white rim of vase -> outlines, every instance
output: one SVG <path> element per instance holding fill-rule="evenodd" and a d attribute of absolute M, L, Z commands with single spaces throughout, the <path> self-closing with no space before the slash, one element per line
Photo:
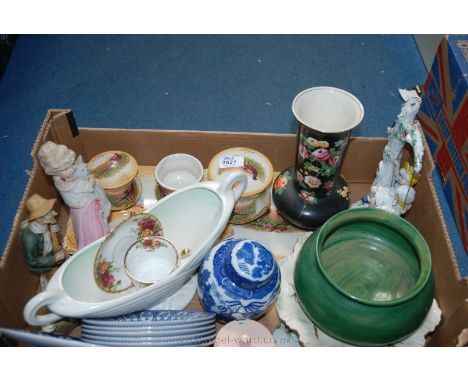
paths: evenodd
<path fill-rule="evenodd" d="M 304 90 L 297 94 L 292 103 L 292 111 L 295 117 L 299 122 L 305 126 L 326 134 L 342 133 L 351 130 L 360 124 L 364 117 L 364 108 L 362 104 L 357 97 L 350 93 L 342 89 L 334 87 L 324 86 L 319 86 L 317 87 L 312 87 Z M 323 90 L 327 90 L 343 94 L 350 98 L 357 106 L 359 110 L 359 115 L 357 119 L 347 128 L 334 131 L 325 131 L 318 128 L 314 126 L 313 127 L 306 123 L 296 114 L 295 106 L 298 100 L 305 94 L 314 91 L 321 91 Z"/>

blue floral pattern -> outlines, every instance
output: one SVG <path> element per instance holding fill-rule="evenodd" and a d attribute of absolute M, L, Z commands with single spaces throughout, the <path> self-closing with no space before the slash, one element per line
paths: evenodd
<path fill-rule="evenodd" d="M 206 256 L 200 270 L 198 281 L 198 291 L 202 304 L 206 310 L 216 313 L 218 319 L 222 321 L 230 321 L 234 319 L 248 319 L 255 318 L 264 313 L 273 302 L 279 292 L 280 278 L 279 268 L 273 256 L 269 250 L 259 243 L 251 240 L 231 239 L 224 241 L 213 248 Z"/>

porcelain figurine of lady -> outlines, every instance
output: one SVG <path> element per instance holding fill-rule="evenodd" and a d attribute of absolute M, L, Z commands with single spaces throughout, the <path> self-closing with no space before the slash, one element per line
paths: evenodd
<path fill-rule="evenodd" d="M 360 101 L 353 95 L 343 90 L 330 87 L 315 87 L 303 91 L 296 96 L 292 105 L 292 110 L 299 123 L 297 142 L 297 152 L 295 166 L 284 170 L 276 179 L 273 186 L 273 197 L 274 203 L 279 213 L 292 224 L 307 229 L 316 229 L 326 221 L 331 216 L 347 208 L 350 202 L 350 195 L 348 185 L 339 174 L 342 160 L 352 129 L 362 121 L 364 114 L 364 110 Z"/>
<path fill-rule="evenodd" d="M 106 196 L 102 188 L 93 176 L 89 172 L 85 163 L 83 163 L 81 156 L 77 157 L 75 152 L 64 145 L 59 145 L 49 141 L 42 145 L 39 151 L 39 160 L 44 170 L 47 174 L 52 176 L 55 186 L 61 195 L 64 201 L 70 208 L 70 214 L 79 249 L 109 233 L 109 226 L 107 220 L 111 210 L 111 205 Z"/>

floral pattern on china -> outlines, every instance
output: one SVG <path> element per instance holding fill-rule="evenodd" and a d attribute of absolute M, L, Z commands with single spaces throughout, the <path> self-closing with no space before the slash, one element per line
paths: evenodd
<path fill-rule="evenodd" d="M 125 291 L 133 286 L 132 281 L 125 272 L 124 263 L 125 254 L 132 245 L 143 238 L 151 236 L 163 236 L 163 230 L 160 221 L 153 215 L 146 213 L 141 213 L 133 216 L 127 219 L 118 225 L 110 235 L 105 238 L 97 252 L 94 264 L 94 277 L 99 288 L 108 293 L 115 293 Z"/>
<path fill-rule="evenodd" d="M 125 270 L 135 286 L 144 287 L 160 281 L 173 271 L 177 267 L 178 261 L 178 254 L 176 249 L 170 241 L 162 237 L 151 236 L 143 238 L 132 245 L 125 256 L 124 261 Z"/>

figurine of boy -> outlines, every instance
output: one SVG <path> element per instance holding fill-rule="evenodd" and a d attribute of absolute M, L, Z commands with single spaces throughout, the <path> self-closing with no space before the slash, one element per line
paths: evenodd
<path fill-rule="evenodd" d="M 83 162 L 81 156 L 77 157 L 75 152 L 64 145 L 60 145 L 49 141 L 42 145 L 39 151 L 39 160 L 46 174 L 52 175 L 55 186 L 60 193 L 64 201 L 70 208 L 70 214 L 79 250 L 88 244 L 104 236 L 109 232 L 109 226 L 107 220 L 111 211 L 111 205 L 105 194 L 103 189 L 89 171 Z"/>
<path fill-rule="evenodd" d="M 59 263 L 66 259 L 68 255 L 58 247 L 58 241 L 54 246 L 54 237 L 58 231 L 58 227 L 56 217 L 57 213 L 52 209 L 56 199 L 45 199 L 37 194 L 33 194 L 26 202 L 26 208 L 28 212 L 28 219 L 21 224 L 21 229 L 20 234 L 27 266 L 30 271 L 41 274 L 41 284 L 44 289 L 48 281 L 46 275 Z"/>

